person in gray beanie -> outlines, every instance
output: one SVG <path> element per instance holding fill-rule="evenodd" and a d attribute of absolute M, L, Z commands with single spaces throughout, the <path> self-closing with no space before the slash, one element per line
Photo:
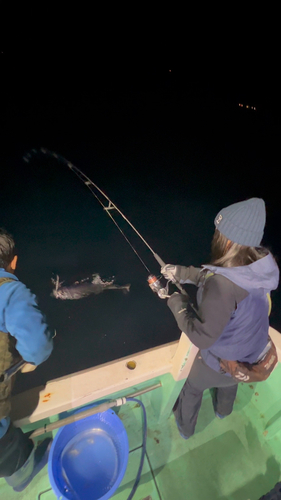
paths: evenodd
<path fill-rule="evenodd" d="M 186 296 L 176 292 L 169 297 L 167 303 L 175 318 L 179 327 L 199 350 L 193 364 L 189 375 L 174 407 L 174 414 L 180 434 L 186 440 L 194 434 L 204 390 L 211 388 L 215 413 L 218 418 L 224 418 L 232 412 L 239 381 L 248 381 L 249 377 L 239 370 L 235 372 L 230 369 L 231 363 L 237 366 L 257 367 L 272 351 L 273 347 L 268 332 L 269 326 L 270 292 L 278 287 L 279 279 L 279 270 L 275 260 L 269 250 L 261 246 L 266 218 L 265 202 L 257 197 L 230 205 L 220 211 L 214 219 L 215 229 L 211 247 L 211 263 L 198 268 L 167 264 L 161 269 L 161 273 L 168 280 L 195 284 L 198 288 L 197 295 L 198 311 L 201 322 L 188 308 Z M 277 362 L 276 350 L 272 357 Z"/>

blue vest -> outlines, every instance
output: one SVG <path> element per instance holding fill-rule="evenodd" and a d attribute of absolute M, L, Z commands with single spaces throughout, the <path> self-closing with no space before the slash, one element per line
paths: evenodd
<path fill-rule="evenodd" d="M 201 350 L 201 354 L 206 364 L 216 371 L 221 371 L 219 361 L 220 359 L 234 360 L 251 363 L 256 362 L 266 345 L 268 341 L 269 317 L 268 319 L 269 303 L 267 293 L 263 288 L 257 288 L 248 292 L 248 296 L 238 304 L 236 309 L 232 313 L 230 320 L 217 340 L 210 348 Z M 206 279 L 198 289 L 198 295 L 199 301 L 202 296 L 203 289 Z"/>

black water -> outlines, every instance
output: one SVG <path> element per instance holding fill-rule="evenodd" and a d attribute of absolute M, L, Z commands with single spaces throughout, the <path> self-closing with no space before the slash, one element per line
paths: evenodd
<path fill-rule="evenodd" d="M 273 150 L 277 141 L 278 117 L 273 113 L 271 100 L 243 85 L 239 91 L 231 87 L 193 82 L 179 74 L 173 75 L 160 71 L 142 78 L 137 73 L 129 78 L 113 75 L 102 78 L 98 75 L 70 84 L 67 79 L 53 79 L 47 74 L 35 79 L 30 78 L 27 85 L 11 85 L 2 100 L 1 171 L 1 212 L 0 224 L 13 234 L 17 243 L 19 258 L 17 276 L 38 296 L 39 304 L 50 324 L 57 332 L 52 356 L 33 373 L 18 377 L 15 390 L 19 391 L 55 378 L 177 339 L 180 333 L 166 303 L 153 294 L 146 283 L 147 272 L 93 196 L 72 172 L 55 160 L 37 156 L 27 165 L 21 158 L 29 149 L 43 146 L 64 156 L 91 178 L 128 217 L 156 252 L 167 262 L 198 266 L 208 261 L 215 216 L 220 209 L 232 203 L 255 196 L 265 199 L 267 210 L 267 223 L 264 241 L 278 258 L 281 252 L 279 233 L 279 198 Z M 61 302 L 50 297 L 52 273 L 58 273 L 63 280 L 82 278 L 96 272 L 107 278 L 114 275 L 118 285 L 132 283 L 129 296 L 114 290 L 78 301 Z M 151 272 L 158 274 L 160 268 L 148 250 L 122 219 L 117 219 Z M 280 292 L 274 292 L 271 325 L 281 331 Z M 241 99 L 257 106 L 257 112 L 239 108 L 238 103 Z"/>

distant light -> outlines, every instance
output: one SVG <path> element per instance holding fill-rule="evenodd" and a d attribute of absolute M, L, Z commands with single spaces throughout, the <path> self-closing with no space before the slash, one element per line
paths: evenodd
<path fill-rule="evenodd" d="M 171 72 L 171 69 L 168 71 Z"/>
<path fill-rule="evenodd" d="M 248 109 L 255 110 L 256 112 L 256 108 L 255 106 L 245 105 L 245 108 Z M 239 108 L 240 107 L 244 107 L 244 104 L 240 103 L 238 103 Z"/>

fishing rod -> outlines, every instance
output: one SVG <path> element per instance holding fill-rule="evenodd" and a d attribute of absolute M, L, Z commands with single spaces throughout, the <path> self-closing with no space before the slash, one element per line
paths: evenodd
<path fill-rule="evenodd" d="M 130 226 L 148 248 L 162 268 L 166 265 L 162 259 L 152 248 L 131 222 L 123 213 L 101 189 L 86 175 L 78 168 L 62 156 L 56 153 L 43 148 L 39 149 L 41 150 L 32 149 L 31 152 L 26 154 L 23 158 L 25 162 L 29 162 L 33 154 L 43 153 L 45 155 L 53 157 L 64 164 L 77 175 L 77 176 L 91 192 L 106 212 L 120 232 L 132 249 L 148 272 L 150 273 L 150 271 L 140 256 L 127 237 L 110 212 L 115 209 Z M 167 297 L 167 290 L 161 286 L 159 279 L 155 275 L 150 274 L 147 280 L 151 289 L 158 294 L 161 299 Z M 178 288 L 183 295 L 185 295 L 191 308 L 199 320 L 198 312 L 192 303 L 189 296 L 186 291 L 181 285 L 179 281 L 175 278 L 168 281 L 167 286 L 170 281 Z M 100 199 L 95 190 L 99 192 L 109 204 L 106 206 L 104 202 Z"/>

